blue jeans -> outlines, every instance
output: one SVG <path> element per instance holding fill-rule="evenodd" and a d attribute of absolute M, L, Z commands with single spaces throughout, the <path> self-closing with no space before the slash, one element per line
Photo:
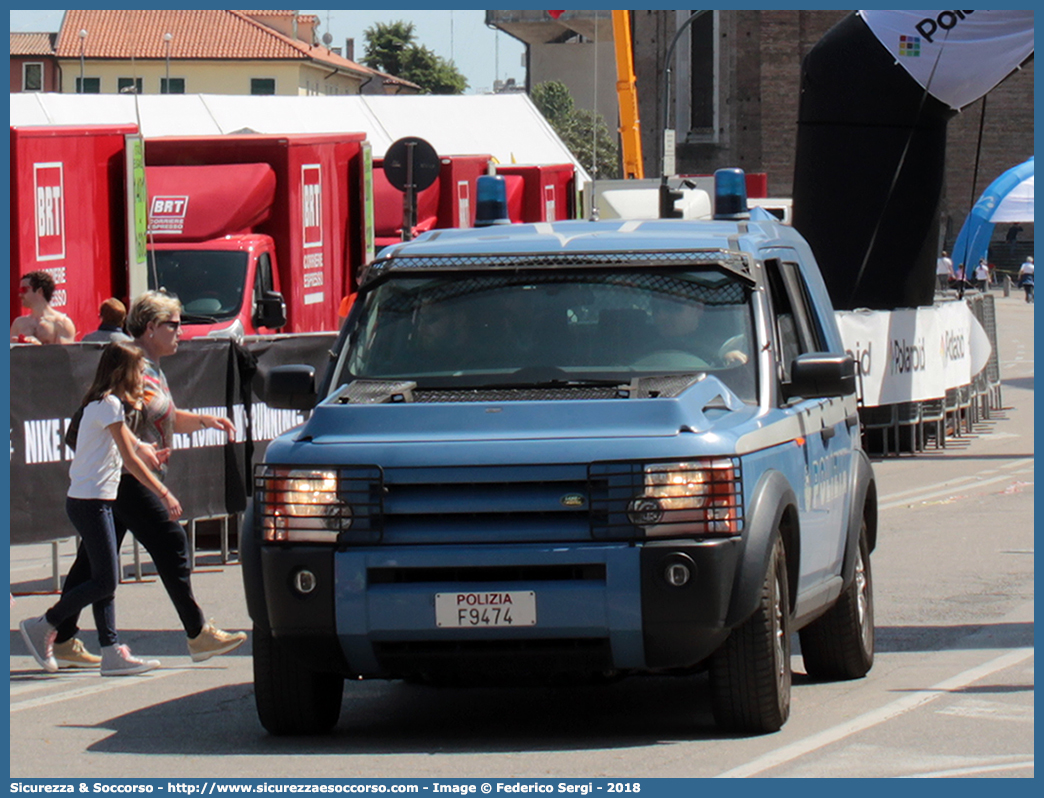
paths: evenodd
<path fill-rule="evenodd" d="M 113 501 L 67 497 L 66 504 L 67 514 L 81 538 L 81 547 L 89 561 L 90 576 L 70 590 L 64 592 L 59 601 L 46 612 L 45 617 L 51 625 L 57 627 L 64 621 L 77 616 L 84 607 L 92 605 L 100 646 L 112 646 L 118 642 L 115 620 L 114 598 L 119 576 L 118 550 L 113 513 Z"/>
<path fill-rule="evenodd" d="M 128 528 L 149 553 L 188 637 L 194 637 L 199 634 L 206 620 L 194 596 L 191 584 L 191 571 L 187 536 L 182 526 L 170 518 L 160 498 L 130 474 L 123 474 L 113 508 L 115 519 L 115 542 L 118 552 Z M 75 589 L 93 575 L 93 560 L 81 545 L 76 558 L 65 580 L 63 595 Z M 57 643 L 65 642 L 77 634 L 78 613 L 74 613 L 58 627 Z"/>

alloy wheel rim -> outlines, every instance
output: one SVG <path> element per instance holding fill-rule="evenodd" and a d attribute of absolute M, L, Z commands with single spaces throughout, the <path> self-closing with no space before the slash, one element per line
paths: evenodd
<path fill-rule="evenodd" d="M 786 658 L 783 610 L 782 585 L 777 575 L 775 587 L 776 594 L 774 603 L 773 624 L 774 638 L 773 642 L 776 658 L 776 673 L 778 682 L 782 685 L 785 680 Z"/>
<path fill-rule="evenodd" d="M 858 621 L 864 648 L 868 649 L 871 631 L 869 605 L 869 587 L 863 554 L 861 548 L 856 564 L 856 571 L 855 575 Z"/>

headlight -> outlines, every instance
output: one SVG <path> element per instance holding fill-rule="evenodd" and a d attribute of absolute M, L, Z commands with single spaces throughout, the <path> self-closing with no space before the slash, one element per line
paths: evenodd
<path fill-rule="evenodd" d="M 336 542 L 340 533 L 351 528 L 353 517 L 351 506 L 341 501 L 338 492 L 338 475 L 333 470 L 269 468 L 259 474 L 258 506 L 261 512 L 261 523 L 263 539 L 268 542 Z"/>
<path fill-rule="evenodd" d="M 647 537 L 672 537 L 696 534 L 737 534 L 741 527 L 741 491 L 738 459 L 714 459 L 684 462 L 649 464 L 643 466 L 643 492 L 632 499 L 628 507 L 628 519 L 633 525 L 643 529 Z"/>

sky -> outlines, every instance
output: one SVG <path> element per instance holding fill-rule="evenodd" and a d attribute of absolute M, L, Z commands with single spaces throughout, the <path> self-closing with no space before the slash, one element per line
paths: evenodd
<path fill-rule="evenodd" d="M 415 23 L 416 42 L 427 47 L 443 58 L 453 61 L 468 81 L 467 94 L 491 92 L 495 80 L 513 78 L 518 83 L 524 83 L 525 73 L 522 63 L 524 48 L 521 42 L 504 33 L 486 27 L 484 10 L 343 10 L 300 10 L 301 14 L 311 14 L 320 18 L 319 35 L 329 32 L 333 38 L 331 46 L 344 48 L 346 38 L 354 38 L 356 59 L 360 61 L 364 52 L 364 30 L 375 23 L 402 20 Z M 64 10 L 10 10 L 10 31 L 57 31 L 60 26 Z"/>

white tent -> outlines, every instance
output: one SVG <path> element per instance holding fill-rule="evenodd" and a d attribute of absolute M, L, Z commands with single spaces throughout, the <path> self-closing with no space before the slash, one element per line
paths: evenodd
<path fill-rule="evenodd" d="M 1034 176 L 1031 174 L 1020 182 L 1010 193 L 1001 200 L 989 219 L 992 223 L 1005 222 L 1034 222 Z"/>
<path fill-rule="evenodd" d="M 136 123 L 146 139 L 162 136 L 230 134 L 246 130 L 272 134 L 345 132 L 365 132 L 373 148 L 374 157 L 381 158 L 395 139 L 416 135 L 429 141 L 440 155 L 491 154 L 501 163 L 538 164 L 571 163 L 577 168 L 578 189 L 591 179 L 525 94 L 450 96 L 362 96 L 136 95 L 89 95 L 42 93 L 11 93 L 10 125 L 18 126 Z"/>
<path fill-rule="evenodd" d="M 995 223 L 1034 222 L 1034 157 L 1026 161 L 1005 171 L 989 185 L 969 212 L 954 244 L 953 253 L 955 263 L 974 264 L 986 257 Z"/>

